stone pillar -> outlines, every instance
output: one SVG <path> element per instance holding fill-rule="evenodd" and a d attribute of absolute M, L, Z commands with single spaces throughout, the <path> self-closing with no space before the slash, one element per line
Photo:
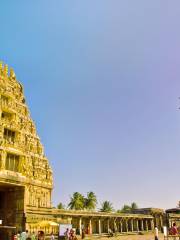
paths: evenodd
<path fill-rule="evenodd" d="M 109 217 L 107 220 L 107 232 L 109 233 L 110 228 L 109 225 Z"/>
<path fill-rule="evenodd" d="M 171 219 L 170 223 L 170 227 L 174 226 L 173 225 L 173 221 Z"/>
<path fill-rule="evenodd" d="M 154 230 L 154 223 L 153 219 L 149 220 L 151 221 L 151 230 Z"/>
<path fill-rule="evenodd" d="M 122 227 L 122 220 L 120 220 L 120 230 L 121 234 L 123 230 Z"/>
<path fill-rule="evenodd" d="M 139 228 L 138 219 L 136 219 L 136 228 L 137 232 L 139 232 Z"/>
<path fill-rule="evenodd" d="M 117 232 L 116 219 L 113 219 L 114 231 L 115 232 Z"/>
<path fill-rule="evenodd" d="M 143 219 L 141 219 L 141 231 L 144 231 L 144 228 Z"/>
<path fill-rule="evenodd" d="M 0 155 L 1 153 L 0 158 L 0 170 L 4 170 L 6 165 L 6 153 L 4 151 L 0 151 Z"/>
<path fill-rule="evenodd" d="M 128 232 L 128 219 L 125 220 L 126 228 L 126 232 Z"/>
<path fill-rule="evenodd" d="M 169 228 L 172 227 L 171 222 L 169 219 Z"/>
<path fill-rule="evenodd" d="M 132 218 L 131 220 L 131 231 L 133 232 L 134 231 L 133 220 Z"/>
<path fill-rule="evenodd" d="M 148 220 L 146 218 L 145 222 L 145 226 L 147 232 L 148 230 Z"/>
<path fill-rule="evenodd" d="M 82 234 L 82 218 L 80 216 L 79 221 L 79 232 L 81 236 Z"/>
<path fill-rule="evenodd" d="M 160 231 L 163 226 L 163 220 L 161 215 L 160 218 Z"/>
<path fill-rule="evenodd" d="M 99 224 L 98 223 L 99 226 L 98 231 L 99 229 L 99 234 L 101 234 L 101 220 L 100 218 L 98 222 Z"/>
<path fill-rule="evenodd" d="M 90 217 L 89 222 L 89 233 L 91 236 L 92 232 L 92 221 Z"/>

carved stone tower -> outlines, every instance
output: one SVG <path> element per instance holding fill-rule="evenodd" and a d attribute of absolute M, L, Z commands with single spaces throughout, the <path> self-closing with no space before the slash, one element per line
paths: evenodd
<path fill-rule="evenodd" d="M 3 221 L 4 225 L 15 225 L 19 229 L 25 228 L 25 222 L 28 222 L 29 214 L 38 209 L 51 209 L 51 195 L 53 183 L 52 178 L 52 171 L 47 159 L 44 154 L 43 147 L 37 134 L 35 125 L 30 115 L 25 99 L 22 85 L 17 80 L 14 72 L 11 68 L 8 73 L 8 66 L 0 63 L 0 217 Z"/>

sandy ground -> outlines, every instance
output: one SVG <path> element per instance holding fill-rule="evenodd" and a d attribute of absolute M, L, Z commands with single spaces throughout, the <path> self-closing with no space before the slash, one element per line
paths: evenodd
<path fill-rule="evenodd" d="M 154 240 L 154 235 L 151 233 L 143 235 L 128 235 L 113 237 L 95 237 L 89 238 L 91 237 L 85 237 L 85 239 L 83 240 Z M 159 234 L 159 240 L 164 240 L 164 238 L 163 234 Z M 77 236 L 78 238 L 78 240 L 81 240 L 81 237 Z M 48 239 L 50 238 L 45 238 Z"/>
<path fill-rule="evenodd" d="M 154 240 L 154 235 L 152 234 L 148 234 L 144 235 L 132 235 L 120 236 L 107 238 L 105 237 L 97 238 L 93 238 L 91 239 L 104 240 Z M 163 234 L 159 234 L 159 240 L 164 240 Z M 86 238 L 84 239 L 86 240 Z"/>
<path fill-rule="evenodd" d="M 154 240 L 154 235 L 152 234 L 149 234 L 145 235 L 134 235 L 124 236 L 120 236 L 114 239 L 112 240 L 116 240 L 115 239 L 118 240 Z M 160 234 L 159 236 L 159 240 L 163 240 L 164 239 L 163 235 Z"/>

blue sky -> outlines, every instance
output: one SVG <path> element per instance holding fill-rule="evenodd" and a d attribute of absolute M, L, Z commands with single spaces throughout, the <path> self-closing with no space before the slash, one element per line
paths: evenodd
<path fill-rule="evenodd" d="M 0 58 L 14 68 L 18 79 L 24 85 L 26 98 L 31 111 L 32 117 L 36 123 L 38 132 L 45 147 L 45 152 L 53 168 L 54 174 L 54 181 L 53 204 L 56 205 L 60 201 L 67 204 L 70 196 L 75 190 L 85 194 L 89 191 L 94 191 L 97 195 L 100 204 L 104 199 L 113 202 L 115 208 L 120 208 L 124 203 L 137 202 L 140 207 L 158 207 L 167 208 L 176 206 L 180 196 L 179 184 L 180 176 L 180 112 L 178 108 L 180 104 L 178 98 L 180 94 L 180 32 L 179 28 L 180 16 L 180 1 L 153 0 L 149 1 L 139 0 L 133 1 L 105 0 L 49 1 L 45 0 L 33 1 L 19 1 L 2 0 L 0 20 L 1 24 L 0 45 Z"/>

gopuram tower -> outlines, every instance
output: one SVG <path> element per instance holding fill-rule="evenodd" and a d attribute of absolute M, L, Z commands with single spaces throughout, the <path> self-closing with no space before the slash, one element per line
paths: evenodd
<path fill-rule="evenodd" d="M 52 177 L 52 171 L 47 159 L 44 154 L 43 147 L 37 134 L 35 125 L 30 116 L 29 110 L 26 104 L 22 85 L 17 80 L 13 69 L 8 70 L 8 66 L 0 63 L 0 217 L 3 225 L 15 226 L 20 230 L 24 229 L 28 226 L 28 222 L 31 223 L 37 220 L 38 217 L 43 219 L 43 213 L 51 210 L 51 195 L 53 182 Z M 39 215 L 37 216 L 37 211 Z"/>

